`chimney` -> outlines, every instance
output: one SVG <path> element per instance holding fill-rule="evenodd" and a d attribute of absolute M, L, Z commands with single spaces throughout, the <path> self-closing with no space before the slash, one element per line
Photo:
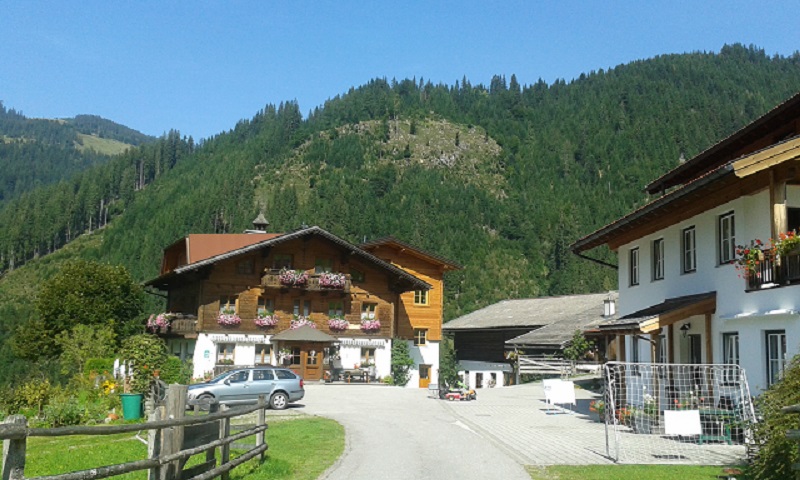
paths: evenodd
<path fill-rule="evenodd" d="M 264 216 L 262 211 L 252 222 L 254 228 L 250 230 L 245 230 L 245 233 L 258 234 L 262 234 L 267 233 L 266 230 L 269 224 L 269 223 Z"/>
<path fill-rule="evenodd" d="M 604 310 L 603 317 L 611 317 L 615 315 L 616 311 L 615 304 L 615 300 L 610 296 L 604 300 Z"/>

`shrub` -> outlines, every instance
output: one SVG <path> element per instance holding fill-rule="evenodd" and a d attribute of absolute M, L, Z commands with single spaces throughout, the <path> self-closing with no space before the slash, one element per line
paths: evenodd
<path fill-rule="evenodd" d="M 130 385 L 131 393 L 140 393 L 147 394 L 155 370 L 161 370 L 167 358 L 167 349 L 163 340 L 151 334 L 139 334 L 126 339 L 123 343 L 120 355 L 128 364 L 131 376 Z"/>
<path fill-rule="evenodd" d="M 775 480 L 795 478 L 792 465 L 800 460 L 797 442 L 786 438 L 786 431 L 800 428 L 800 415 L 782 413 L 781 409 L 786 406 L 800 404 L 800 356 L 795 356 L 785 370 L 783 379 L 773 385 L 756 400 L 756 406 L 763 416 L 763 420 L 753 426 L 754 441 L 760 445 L 759 452 L 750 469 L 749 478 L 756 480 Z"/>
<path fill-rule="evenodd" d="M 409 376 L 408 374 L 410 367 L 414 365 L 414 361 L 410 356 L 408 343 L 406 340 L 395 338 L 392 343 L 391 368 L 393 383 L 399 386 L 405 386 L 409 380 Z"/>
<path fill-rule="evenodd" d="M 89 358 L 86 362 L 84 368 L 84 372 L 89 374 L 93 372 L 98 374 L 102 374 L 106 372 L 112 373 L 115 359 L 111 358 Z"/>
<path fill-rule="evenodd" d="M 53 388 L 48 380 L 31 379 L 15 388 L 10 400 L 10 410 L 15 411 L 26 409 L 32 410 L 34 415 L 38 415 L 42 413 L 42 409 L 49 400 L 53 392 Z M 29 413 L 25 416 L 31 416 Z"/>
<path fill-rule="evenodd" d="M 62 391 L 55 395 L 51 399 L 49 404 L 44 407 L 44 418 L 47 423 L 53 427 L 69 426 L 74 425 L 79 425 L 82 420 L 82 411 L 81 407 L 74 397 L 68 395 Z"/>
<path fill-rule="evenodd" d="M 161 368 L 160 379 L 167 384 L 179 383 L 180 384 L 187 384 L 191 381 L 192 369 L 191 362 L 182 362 L 178 357 L 168 357 Z"/>

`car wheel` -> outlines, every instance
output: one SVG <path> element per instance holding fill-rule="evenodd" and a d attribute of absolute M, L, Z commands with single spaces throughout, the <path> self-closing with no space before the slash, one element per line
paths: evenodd
<path fill-rule="evenodd" d="M 288 405 L 288 397 L 285 393 L 281 392 L 275 392 L 270 399 L 270 406 L 272 409 L 279 410 L 285 409 Z"/>
<path fill-rule="evenodd" d="M 210 411 L 210 405 L 215 402 L 214 396 L 208 393 L 204 393 L 197 397 L 197 402 L 200 406 L 200 410 L 205 411 Z"/>

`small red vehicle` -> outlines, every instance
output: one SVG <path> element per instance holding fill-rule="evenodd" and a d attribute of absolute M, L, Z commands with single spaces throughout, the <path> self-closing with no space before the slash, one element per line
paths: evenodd
<path fill-rule="evenodd" d="M 444 399 L 451 401 L 457 401 L 455 400 L 463 401 L 476 400 L 476 394 L 475 390 L 457 390 L 455 391 L 451 391 L 445 394 Z"/>

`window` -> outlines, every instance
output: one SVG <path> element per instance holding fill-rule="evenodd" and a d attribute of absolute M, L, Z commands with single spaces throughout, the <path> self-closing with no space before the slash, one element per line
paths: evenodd
<path fill-rule="evenodd" d="M 632 287 L 639 284 L 639 248 L 634 248 L 630 250 L 629 263 L 629 283 Z"/>
<path fill-rule="evenodd" d="M 343 301 L 333 301 L 329 302 L 328 317 L 343 317 Z"/>
<path fill-rule="evenodd" d="M 231 343 L 218 343 L 217 346 L 217 364 L 225 363 L 229 363 L 233 365 L 235 344 Z"/>
<path fill-rule="evenodd" d="M 319 356 L 317 351 L 315 350 L 309 350 L 307 353 L 306 360 L 306 364 L 309 365 L 316 365 L 318 364 Z"/>
<path fill-rule="evenodd" d="M 230 383 L 243 383 L 248 381 L 249 371 L 243 370 L 230 375 L 227 379 Z"/>
<path fill-rule="evenodd" d="M 255 354 L 254 365 L 263 365 L 270 364 L 271 360 L 271 344 L 255 344 Z"/>
<path fill-rule="evenodd" d="M 273 269 L 292 268 L 293 260 L 292 255 L 288 254 L 275 254 L 273 260 Z"/>
<path fill-rule="evenodd" d="M 353 282 L 357 282 L 362 283 L 365 281 L 365 276 L 364 272 L 356 269 L 351 269 L 350 271 L 351 279 Z"/>
<path fill-rule="evenodd" d="M 730 212 L 719 217 L 718 227 L 719 249 L 719 264 L 727 264 L 735 259 L 735 236 L 734 213 Z"/>
<path fill-rule="evenodd" d="M 631 336 L 631 363 L 637 363 L 640 361 L 639 348 L 639 338 L 636 336 Z"/>
<path fill-rule="evenodd" d="M 729 365 L 739 365 L 739 337 L 738 332 L 733 332 L 731 333 L 723 333 L 723 363 Z M 738 370 L 733 368 L 725 368 L 723 379 L 724 383 L 734 383 L 738 381 Z"/>
<path fill-rule="evenodd" d="M 295 374 L 290 371 L 286 370 L 275 370 L 274 372 L 278 379 L 293 379 L 297 378 Z"/>
<path fill-rule="evenodd" d="M 786 338 L 785 331 L 766 331 L 767 365 L 767 385 L 770 386 L 779 381 L 782 377 L 786 362 Z"/>
<path fill-rule="evenodd" d="M 270 370 L 262 369 L 258 369 L 253 371 L 253 381 L 270 381 L 274 380 L 273 372 Z"/>
<path fill-rule="evenodd" d="M 362 303 L 361 316 L 361 320 L 371 320 L 375 319 L 375 315 L 377 304 L 373 303 L 365 303 Z"/>
<path fill-rule="evenodd" d="M 258 315 L 271 315 L 274 311 L 274 303 L 273 299 L 269 298 L 259 297 L 258 302 L 257 311 Z"/>
<path fill-rule="evenodd" d="M 427 305 L 428 303 L 428 291 L 424 290 L 415 290 L 414 293 L 414 304 L 417 305 Z"/>
<path fill-rule="evenodd" d="M 317 258 L 315 261 L 315 273 L 317 274 L 324 273 L 328 273 L 332 272 L 332 268 L 333 264 L 332 260 L 327 258 Z"/>
<path fill-rule="evenodd" d="M 414 345 L 419 346 L 426 345 L 427 341 L 427 329 L 414 329 Z"/>
<path fill-rule="evenodd" d="M 682 230 L 682 269 L 683 273 L 690 273 L 696 271 L 696 254 L 695 231 L 695 227 L 690 227 Z"/>
<path fill-rule="evenodd" d="M 219 313 L 227 315 L 235 314 L 237 309 L 236 302 L 236 296 L 221 296 L 219 304 Z"/>
<path fill-rule="evenodd" d="M 664 277 L 664 239 L 653 240 L 653 248 L 652 252 L 653 266 L 652 265 L 653 280 L 662 280 Z"/>
<path fill-rule="evenodd" d="M 303 316 L 308 317 L 311 312 L 311 300 L 305 300 L 295 299 L 293 306 L 293 314 L 297 316 Z"/>
<path fill-rule="evenodd" d="M 236 264 L 236 273 L 242 275 L 247 275 L 255 273 L 255 259 L 251 258 L 246 260 L 241 261 Z"/>
<path fill-rule="evenodd" d="M 375 363 L 375 348 L 361 347 L 361 365 L 364 366 Z"/>
<path fill-rule="evenodd" d="M 301 351 L 300 347 L 292 347 L 290 357 L 292 366 L 293 365 L 299 365 L 301 361 Z"/>

